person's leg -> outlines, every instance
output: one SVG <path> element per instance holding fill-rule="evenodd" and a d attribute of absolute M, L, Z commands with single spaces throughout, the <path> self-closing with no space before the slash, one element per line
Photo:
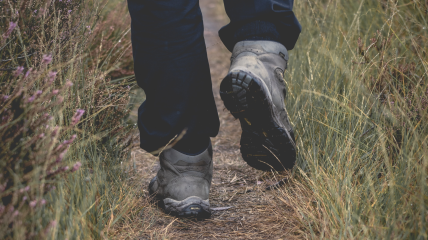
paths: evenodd
<path fill-rule="evenodd" d="M 209 138 L 217 135 L 219 127 L 218 115 L 212 92 L 212 86 L 203 33 L 203 22 L 198 0 L 128 0 L 128 6 L 132 21 L 131 26 L 135 75 L 138 85 L 146 92 L 146 100 L 140 107 L 138 113 L 138 125 L 140 132 L 141 147 L 150 153 L 164 146 L 175 136 L 180 134 L 184 130 L 188 131 L 177 145 L 176 148 L 185 153 L 196 154 L 206 149 L 209 143 Z"/>
<path fill-rule="evenodd" d="M 293 48 L 301 31 L 301 27 L 292 11 L 293 0 L 224 0 L 226 10 L 231 22 L 219 31 L 220 38 L 226 46 L 232 52 L 231 65 L 229 72 L 220 85 L 220 95 L 227 109 L 231 112 L 233 116 L 239 119 L 242 127 L 241 146 L 242 157 L 252 167 L 262 170 L 278 170 L 291 169 L 294 165 L 296 157 L 296 151 L 293 131 L 285 107 L 284 100 L 286 93 L 286 88 L 283 79 L 283 73 L 287 67 L 288 57 L 288 50 Z"/>
<path fill-rule="evenodd" d="M 149 192 L 156 198 L 167 213 L 180 216 L 190 216 L 207 217 L 210 213 L 208 200 L 213 168 L 212 157 L 212 149 L 209 138 L 217 135 L 219 127 L 218 115 L 212 91 L 212 86 L 203 33 L 202 17 L 198 0 L 128 0 L 128 6 L 132 21 L 131 29 L 135 74 L 138 84 L 146 92 L 146 101 L 139 107 L 138 124 L 140 132 L 140 147 L 149 152 L 155 151 L 164 146 L 175 136 L 186 130 L 186 134 L 173 148 L 164 150 L 159 156 L 160 164 L 160 169 L 149 185 Z"/>
<path fill-rule="evenodd" d="M 219 34 L 220 38 L 227 48 L 231 51 L 237 42 L 245 40 L 271 40 L 279 42 L 289 50 L 293 49 L 296 42 L 301 31 L 301 26 L 293 12 L 293 8 L 294 0 L 224 0 L 225 9 L 227 14 L 231 20 L 229 24 L 220 29 Z"/>

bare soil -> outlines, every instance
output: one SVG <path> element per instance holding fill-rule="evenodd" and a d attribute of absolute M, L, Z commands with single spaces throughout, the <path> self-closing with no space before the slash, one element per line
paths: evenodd
<path fill-rule="evenodd" d="M 210 219 L 200 221 L 195 219 L 179 219 L 165 214 L 159 209 L 153 205 L 145 206 L 140 221 L 151 221 L 150 226 L 139 229 L 122 227 L 122 231 L 138 231 L 137 235 L 130 233 L 115 235 L 120 238 L 153 239 L 163 238 L 170 239 L 288 239 L 295 238 L 298 231 L 295 227 L 292 210 L 287 207 L 287 203 L 274 191 L 267 191 L 266 187 L 285 177 L 262 172 L 249 167 L 241 157 L 239 147 L 241 131 L 240 124 L 225 108 L 219 96 L 219 86 L 229 67 L 231 54 L 221 42 L 218 36 L 218 30 L 228 22 L 224 9 L 222 0 L 199 0 L 204 15 L 205 37 L 213 85 L 213 89 L 221 124 L 218 136 L 212 139 L 214 154 L 214 173 L 210 196 L 211 208 L 231 207 L 225 210 L 214 211 Z M 141 150 L 137 150 L 132 153 L 133 161 L 137 167 L 137 179 L 141 183 L 142 199 L 149 198 L 147 187 L 151 178 L 155 176 L 159 167 L 157 158 Z"/>

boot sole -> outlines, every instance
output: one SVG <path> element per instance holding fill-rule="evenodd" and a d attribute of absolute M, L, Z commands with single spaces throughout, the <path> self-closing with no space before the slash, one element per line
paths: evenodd
<path fill-rule="evenodd" d="M 178 201 L 170 198 L 166 198 L 163 200 L 165 213 L 179 217 L 190 217 L 205 218 L 209 218 L 211 215 L 209 200 L 203 200 L 199 197 L 195 196 L 191 196 L 181 201 Z"/>
<path fill-rule="evenodd" d="M 195 196 L 191 196 L 181 201 L 173 200 L 175 199 L 167 198 L 163 199 L 157 198 L 156 193 L 151 190 L 152 186 L 158 177 L 156 176 L 150 181 L 148 189 L 151 196 L 155 196 L 155 200 L 157 203 L 158 207 L 163 208 L 164 212 L 170 215 L 178 217 L 194 217 L 202 219 L 210 218 L 211 214 L 209 200 L 210 199 L 204 200 L 199 197 Z"/>
<path fill-rule="evenodd" d="M 296 155 L 293 132 L 288 132 L 281 123 L 279 112 L 272 101 L 272 98 L 264 82 L 249 72 L 240 70 L 230 72 L 223 80 L 220 86 L 220 94 L 225 106 L 231 113 L 236 118 L 240 120 L 242 130 L 241 141 L 241 153 L 243 158 L 251 167 L 265 171 L 273 170 L 280 171 L 286 169 L 291 169 L 295 163 Z"/>

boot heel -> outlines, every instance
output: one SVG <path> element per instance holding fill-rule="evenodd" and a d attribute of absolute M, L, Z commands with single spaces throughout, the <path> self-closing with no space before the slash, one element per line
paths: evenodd
<path fill-rule="evenodd" d="M 251 76 L 240 71 L 235 71 L 237 72 L 232 72 L 227 75 L 222 82 L 220 88 L 220 94 L 223 101 L 226 107 L 231 113 L 235 118 L 241 117 L 245 112 L 249 110 L 247 97 L 249 91 L 249 87 L 253 79 Z"/>
<path fill-rule="evenodd" d="M 225 77 L 220 86 L 220 94 L 225 106 L 235 118 L 239 119 L 242 127 L 241 146 L 240 150 L 243 158 L 251 167 L 265 171 L 272 169 L 277 170 L 291 169 L 294 165 L 295 159 L 295 150 L 292 143 L 294 137 L 291 131 L 288 135 L 285 129 L 278 125 L 277 121 L 279 113 L 272 101 L 269 91 L 262 81 L 248 72 L 237 70 L 231 72 Z"/>

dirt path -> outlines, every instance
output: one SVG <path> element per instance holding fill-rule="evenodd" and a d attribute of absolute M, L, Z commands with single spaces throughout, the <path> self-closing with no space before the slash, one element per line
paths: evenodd
<path fill-rule="evenodd" d="M 140 235 L 139 239 L 150 239 L 160 237 L 154 235 L 154 229 L 161 230 L 163 236 L 173 239 L 293 239 L 293 230 L 290 223 L 291 212 L 287 209 L 286 205 L 275 197 L 275 191 L 265 191 L 265 187 L 274 182 L 265 179 L 271 179 L 272 175 L 255 170 L 250 167 L 242 160 L 239 149 L 239 143 L 241 131 L 239 121 L 235 120 L 225 108 L 218 93 L 221 80 L 226 75 L 230 62 L 230 52 L 224 47 L 219 38 L 217 32 L 228 21 L 221 0 L 200 0 L 201 7 L 204 15 L 205 36 L 213 84 L 213 88 L 221 123 L 220 131 L 217 137 L 212 139 L 214 151 L 214 173 L 210 196 L 211 208 L 230 207 L 228 210 L 214 211 L 211 218 L 203 221 L 197 221 L 193 219 L 177 219 L 162 213 L 159 209 L 153 207 L 151 212 L 153 224 Z M 143 197 L 147 197 L 147 184 L 156 173 L 158 168 L 158 162 L 156 158 L 140 150 L 132 154 L 138 169 L 138 174 L 145 192 Z"/>

